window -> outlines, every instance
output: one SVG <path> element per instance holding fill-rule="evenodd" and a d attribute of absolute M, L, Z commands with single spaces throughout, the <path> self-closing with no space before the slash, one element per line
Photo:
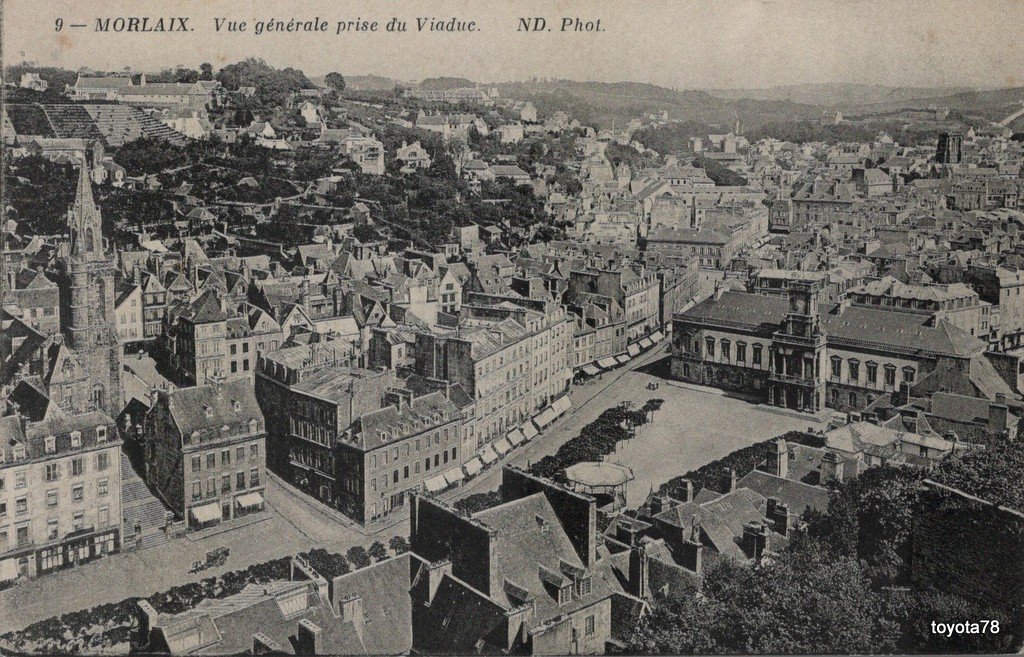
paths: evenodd
<path fill-rule="evenodd" d="M 848 361 L 849 373 L 849 380 L 855 382 L 859 381 L 859 362 L 855 359 L 851 359 Z"/>
<path fill-rule="evenodd" d="M 595 615 L 588 615 L 585 620 L 585 636 L 592 636 L 595 632 Z"/>
<path fill-rule="evenodd" d="M 259 443 L 252 443 L 249 447 L 250 459 L 254 460 L 258 458 L 259 452 Z"/>
<path fill-rule="evenodd" d="M 230 449 L 223 449 L 221 456 L 221 465 L 230 465 L 231 461 L 231 453 Z"/>
<path fill-rule="evenodd" d="M 197 481 L 193 481 L 192 486 L 192 499 L 195 500 L 201 498 L 202 494 L 201 486 L 201 482 Z"/>
<path fill-rule="evenodd" d="M 108 494 L 108 489 L 109 485 L 108 483 L 108 479 L 104 478 L 97 481 L 97 496 L 104 496 Z"/>
<path fill-rule="evenodd" d="M 903 378 L 905 382 L 910 383 L 914 383 L 915 371 L 913 368 L 908 366 L 903 368 Z"/>
<path fill-rule="evenodd" d="M 856 393 L 851 391 L 848 396 L 849 405 L 855 408 L 858 404 L 858 398 Z"/>
<path fill-rule="evenodd" d="M 409 477 L 409 466 L 407 465 L 403 467 L 403 479 L 408 479 Z"/>
<path fill-rule="evenodd" d="M 736 348 L 736 360 L 742 362 L 746 361 L 746 343 L 737 343 Z"/>
<path fill-rule="evenodd" d="M 51 489 L 46 492 L 46 503 L 47 507 L 56 507 L 58 503 L 58 491 L 55 489 Z"/>
<path fill-rule="evenodd" d="M 216 494 L 216 479 L 213 477 L 209 477 L 207 480 L 206 493 L 208 496 L 212 496 Z"/>
<path fill-rule="evenodd" d="M 105 442 L 107 438 L 107 426 L 98 426 L 96 429 L 97 442 Z"/>
<path fill-rule="evenodd" d="M 894 386 L 896 377 L 896 370 L 895 366 L 891 365 L 884 365 L 885 375 L 885 384 L 888 386 Z"/>
<path fill-rule="evenodd" d="M 82 501 L 84 498 L 84 486 L 80 484 L 73 487 L 72 491 L 72 495 L 73 501 L 78 502 Z"/>
<path fill-rule="evenodd" d="M 212 452 L 206 455 L 206 465 L 207 469 L 214 469 L 216 466 L 216 454 Z"/>
<path fill-rule="evenodd" d="M 239 491 L 245 489 L 245 471 L 241 471 L 236 473 L 236 487 Z"/>
<path fill-rule="evenodd" d="M 60 476 L 60 469 L 58 463 L 52 463 L 46 465 L 45 473 L 46 481 L 56 481 Z"/>
<path fill-rule="evenodd" d="M 84 526 L 84 512 L 79 512 L 74 514 L 73 519 L 73 530 L 76 531 L 81 530 Z"/>
<path fill-rule="evenodd" d="M 109 507 L 104 506 L 98 509 L 97 520 L 98 520 L 97 524 L 101 527 L 106 527 L 109 523 Z"/>
<path fill-rule="evenodd" d="M 202 460 L 200 456 L 196 455 L 191 458 L 191 468 L 192 472 L 197 472 L 201 471 L 201 464 Z"/>
<path fill-rule="evenodd" d="M 878 366 L 877 363 L 871 362 L 866 363 L 866 371 L 867 381 L 869 384 L 873 384 L 877 383 L 877 370 Z"/>
<path fill-rule="evenodd" d="M 74 431 L 70 433 L 71 445 L 74 449 L 75 448 L 81 447 L 81 431 Z"/>
<path fill-rule="evenodd" d="M 715 339 L 709 336 L 706 340 L 706 357 L 713 357 L 715 354 Z"/>
<path fill-rule="evenodd" d="M 831 359 L 831 373 L 833 378 L 837 379 L 841 377 L 842 362 L 841 358 L 834 356 Z"/>
<path fill-rule="evenodd" d="M 431 462 L 429 456 L 424 462 L 424 467 L 425 471 L 429 471 L 431 467 Z"/>
<path fill-rule="evenodd" d="M 52 541 L 57 540 L 59 535 L 59 530 L 58 523 L 57 519 L 50 519 L 47 523 L 47 540 Z"/>
<path fill-rule="evenodd" d="M 97 454 L 97 470 L 102 471 L 106 470 L 109 465 L 109 454 L 105 452 L 100 452 L 102 453 Z"/>
<path fill-rule="evenodd" d="M 84 471 L 84 461 L 82 457 L 79 457 L 72 459 L 71 463 L 72 469 L 72 476 L 81 476 Z"/>
<path fill-rule="evenodd" d="M 27 502 L 27 497 L 22 497 L 16 499 L 15 503 L 16 515 L 22 515 L 28 512 Z"/>
<path fill-rule="evenodd" d="M 730 341 L 726 339 L 721 339 L 721 351 L 723 359 L 728 360 L 731 358 L 731 345 Z"/>
<path fill-rule="evenodd" d="M 230 474 L 226 474 L 221 476 L 221 493 L 227 493 L 231 491 L 231 479 Z"/>
<path fill-rule="evenodd" d="M 245 450 L 244 446 L 239 446 L 236 450 L 236 460 L 240 463 L 244 461 L 245 454 Z"/>
<path fill-rule="evenodd" d="M 752 363 L 758 366 L 762 364 L 762 345 L 758 344 L 754 344 L 752 347 Z"/>
<path fill-rule="evenodd" d="M 45 453 L 52 454 L 56 452 L 56 438 L 53 436 L 49 436 L 45 438 Z"/>

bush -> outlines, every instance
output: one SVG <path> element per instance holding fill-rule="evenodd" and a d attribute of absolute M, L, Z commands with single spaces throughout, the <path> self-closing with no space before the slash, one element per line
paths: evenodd
<path fill-rule="evenodd" d="M 347 551 L 346 556 L 349 562 L 357 569 L 363 568 L 369 566 L 372 562 L 369 554 L 366 549 L 361 546 L 353 546 Z"/>

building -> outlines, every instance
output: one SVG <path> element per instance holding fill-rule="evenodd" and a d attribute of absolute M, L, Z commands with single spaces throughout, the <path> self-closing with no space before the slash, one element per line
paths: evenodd
<path fill-rule="evenodd" d="M 840 410 L 860 410 L 904 384 L 912 384 L 941 366 L 968 368 L 970 360 L 984 353 L 986 344 L 943 318 L 853 305 L 846 301 L 819 309 L 819 282 L 793 282 L 787 299 L 719 289 L 713 296 L 675 317 L 672 346 L 672 373 L 676 379 L 738 391 L 786 408 L 818 412 L 827 407 Z"/>
<path fill-rule="evenodd" d="M 142 439 L 145 453 L 145 479 L 147 484 L 177 518 L 187 521 L 189 528 L 200 529 L 263 510 L 265 502 L 263 493 L 266 483 L 266 426 L 250 380 L 237 380 L 156 393 L 150 410 L 143 421 Z"/>
<path fill-rule="evenodd" d="M 137 342 L 145 339 L 143 316 L 143 288 L 137 285 L 126 284 L 119 286 L 115 309 L 116 317 L 116 326 L 118 341 L 122 344 Z"/>
<path fill-rule="evenodd" d="M 94 202 L 87 166 L 82 162 L 75 203 L 69 211 L 70 243 L 66 254 L 60 261 L 61 322 L 68 359 L 66 385 L 49 391 L 51 397 L 59 406 L 74 412 L 100 410 L 115 418 L 121 411 L 121 368 L 122 348 L 117 336 L 116 325 L 115 283 L 116 263 L 106 252 L 107 245 L 102 233 L 102 217 Z"/>
<path fill-rule="evenodd" d="M 935 161 L 940 164 L 960 164 L 962 161 L 962 152 L 964 136 L 962 134 L 946 132 L 939 135 L 936 150 Z"/>
<path fill-rule="evenodd" d="M 64 415 L 39 422 L 29 422 L 19 414 L 0 417 L 0 582 L 20 576 L 31 577 L 85 563 L 121 549 L 121 443 L 113 420 L 99 409 L 80 414 Z"/>
<path fill-rule="evenodd" d="M 418 140 L 412 144 L 403 143 L 396 153 L 395 159 L 402 163 L 401 171 L 404 173 L 410 173 L 418 169 L 428 169 L 431 165 L 432 161 L 428 153 L 422 146 Z"/>
<path fill-rule="evenodd" d="M 880 307 L 903 312 L 920 313 L 944 319 L 975 336 L 987 340 L 995 325 L 991 304 L 980 300 L 979 294 L 963 283 L 913 285 L 901 282 L 890 276 L 850 289 L 848 295 L 853 305 Z"/>
<path fill-rule="evenodd" d="M 591 269 L 571 272 L 568 284 L 568 294 L 594 293 L 614 300 L 624 312 L 627 325 L 627 339 L 629 343 L 637 342 L 660 329 L 661 287 L 658 275 L 641 265 L 629 264 L 617 269 Z"/>
<path fill-rule="evenodd" d="M 42 92 L 47 90 L 48 86 L 48 82 L 40 78 L 39 74 L 28 72 L 22 74 L 19 83 L 19 87 L 25 89 Z"/>

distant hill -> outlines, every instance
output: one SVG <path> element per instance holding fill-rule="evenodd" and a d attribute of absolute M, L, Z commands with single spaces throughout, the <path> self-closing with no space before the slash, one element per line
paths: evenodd
<path fill-rule="evenodd" d="M 376 75 L 361 75 L 357 76 L 345 76 L 346 84 L 347 89 L 359 91 L 380 90 L 392 90 L 399 82 L 390 78 Z"/>
<path fill-rule="evenodd" d="M 418 87 L 422 89 L 453 89 L 469 87 L 473 87 L 475 83 L 468 79 L 457 77 L 436 77 L 434 78 L 426 78 L 419 83 Z"/>
<path fill-rule="evenodd" d="M 746 127 L 789 118 L 802 119 L 816 119 L 821 117 L 821 110 L 813 105 L 775 100 L 729 100 L 716 97 L 704 91 L 690 90 L 678 91 L 646 83 L 624 82 L 613 83 L 556 80 L 536 83 L 505 83 L 496 85 L 502 96 L 532 101 L 542 115 L 555 111 L 565 111 L 585 124 L 605 128 L 624 125 L 630 120 L 652 114 L 660 115 L 666 111 L 670 121 L 698 121 L 730 129 L 737 117 Z"/>
<path fill-rule="evenodd" d="M 891 112 L 910 107 L 942 106 L 967 115 L 975 115 L 991 120 L 999 120 L 1012 113 L 1024 99 L 1024 86 L 1002 89 L 982 91 L 966 91 L 957 93 L 931 96 L 915 99 L 912 103 L 904 101 L 874 103 L 851 108 L 863 112 Z"/>
<path fill-rule="evenodd" d="M 716 97 L 729 100 L 748 99 L 774 101 L 787 101 L 824 107 L 842 109 L 848 107 L 884 103 L 899 104 L 920 99 L 957 94 L 973 90 L 962 88 L 890 87 L 878 85 L 842 83 L 782 85 L 766 88 L 744 89 L 712 89 L 707 92 Z"/>

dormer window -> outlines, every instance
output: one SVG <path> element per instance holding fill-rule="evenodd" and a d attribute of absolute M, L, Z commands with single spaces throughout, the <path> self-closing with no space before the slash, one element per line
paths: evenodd
<path fill-rule="evenodd" d="M 45 438 L 45 453 L 52 454 L 56 452 L 56 440 L 55 436 L 49 436 Z"/>
<path fill-rule="evenodd" d="M 96 432 L 97 442 L 103 443 L 107 440 L 107 426 L 96 426 Z"/>
<path fill-rule="evenodd" d="M 205 406 L 203 407 L 205 416 L 208 420 L 213 418 L 213 408 L 207 405 L 203 405 Z"/>
<path fill-rule="evenodd" d="M 578 596 L 582 597 L 587 595 L 591 593 L 592 587 L 592 581 L 590 577 L 584 577 L 579 580 L 578 585 Z"/>
<path fill-rule="evenodd" d="M 558 593 L 558 605 L 561 606 L 569 603 L 572 599 L 572 589 L 571 585 L 567 585 L 559 588 Z"/>
<path fill-rule="evenodd" d="M 241 411 L 241 405 L 240 401 L 236 400 L 232 400 L 232 405 L 233 409 L 236 413 Z"/>
<path fill-rule="evenodd" d="M 70 433 L 71 445 L 74 448 L 80 448 L 82 443 L 81 438 L 81 431 L 74 431 Z"/>

